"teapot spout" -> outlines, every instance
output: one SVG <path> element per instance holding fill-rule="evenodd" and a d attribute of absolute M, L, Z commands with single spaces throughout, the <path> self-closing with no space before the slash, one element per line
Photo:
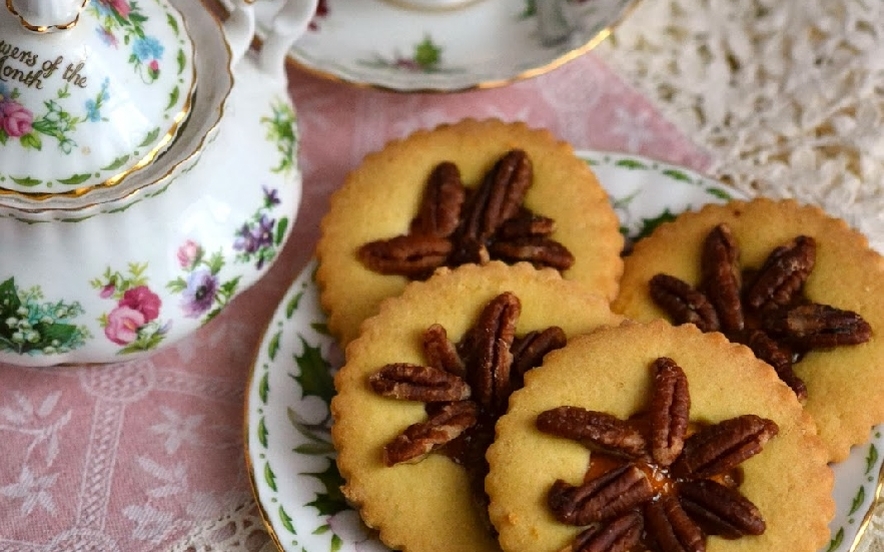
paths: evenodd
<path fill-rule="evenodd" d="M 316 12 L 318 0 L 287 0 L 273 19 L 272 26 L 263 44 L 259 60 L 259 66 L 262 72 L 273 75 L 284 75 L 285 59 L 292 45 L 307 29 L 309 24 Z"/>

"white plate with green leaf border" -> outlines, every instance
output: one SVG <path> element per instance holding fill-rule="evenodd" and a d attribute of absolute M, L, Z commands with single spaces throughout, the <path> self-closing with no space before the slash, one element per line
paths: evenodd
<path fill-rule="evenodd" d="M 343 482 L 336 468 L 329 430 L 330 423 L 329 404 L 334 392 L 332 374 L 341 364 L 343 356 L 326 330 L 326 318 L 320 306 L 314 276 L 315 262 L 311 262 L 288 289 L 263 336 L 252 371 L 246 397 L 246 458 L 254 492 L 267 528 L 283 552 L 322 552 L 388 550 L 360 522 L 358 514 L 348 506 L 338 488 Z M 738 192 L 687 169 L 635 156 L 611 153 L 577 152 L 590 164 L 609 194 L 622 223 L 622 233 L 635 240 L 682 211 L 741 196 Z M 879 493 L 884 448 L 884 425 L 873 429 L 869 443 L 855 447 L 848 459 L 834 466 L 836 514 L 831 524 L 831 543 L 819 552 L 852 552 L 867 524 Z"/>
<path fill-rule="evenodd" d="M 408 0 L 321 0 L 317 14 L 308 30 L 289 50 L 290 59 L 298 65 L 320 76 L 357 85 L 400 91 L 431 91 L 442 92 L 495 87 L 544 73 L 590 50 L 610 34 L 611 29 L 627 15 L 636 0 L 563 0 L 560 4 L 568 33 L 555 43 L 545 44 L 538 30 L 538 0 L 473 0 L 462 7 L 443 10 L 409 8 L 404 6 Z M 265 0 L 255 4 L 258 36 L 264 35 L 284 0 Z M 551 6 L 552 0 L 541 0 Z"/>

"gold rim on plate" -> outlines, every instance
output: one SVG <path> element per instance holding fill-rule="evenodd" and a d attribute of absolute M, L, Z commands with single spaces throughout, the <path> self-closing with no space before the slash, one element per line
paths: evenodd
<path fill-rule="evenodd" d="M 571 61 L 592 50 L 609 37 L 613 32 L 636 8 L 642 0 L 630 0 L 614 20 L 607 24 L 581 45 L 566 51 L 549 61 L 526 70 L 520 71 L 509 77 L 480 80 L 470 84 L 449 87 L 429 84 L 424 86 L 402 87 L 384 83 L 345 77 L 330 69 L 298 59 L 293 47 L 285 60 L 288 66 L 327 81 L 344 84 L 358 88 L 400 93 L 433 93 L 444 94 L 498 88 L 545 74 Z M 212 4 L 212 9 L 225 18 L 230 12 L 230 0 L 202 0 Z M 259 21 L 254 42 L 258 48 L 264 39 Z M 416 10 L 399 6 L 394 0 L 391 4 L 401 11 L 418 13 L 425 10 Z M 469 5 L 451 10 L 467 9 L 478 2 L 473 1 Z"/>

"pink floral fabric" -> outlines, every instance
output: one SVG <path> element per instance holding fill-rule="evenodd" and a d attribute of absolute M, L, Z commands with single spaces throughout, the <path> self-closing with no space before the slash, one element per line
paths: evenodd
<path fill-rule="evenodd" d="M 0 552 L 37 552 L 71 550 L 146 552 L 169 549 L 201 527 L 252 501 L 242 446 L 244 390 L 257 343 L 280 297 L 313 253 L 320 218 L 327 208 L 329 195 L 368 152 L 379 149 L 388 140 L 406 136 L 412 131 L 467 117 L 495 117 L 547 128 L 576 147 L 636 153 L 702 170 L 709 162 L 706 152 L 680 133 L 596 56 L 589 53 L 544 76 L 497 89 L 453 94 L 402 94 L 357 88 L 329 82 L 292 70 L 290 91 L 297 105 L 302 134 L 303 201 L 292 236 L 267 276 L 195 335 L 145 360 L 97 367 L 79 366 L 37 370 L 0 365 Z M 121 344 L 133 339 L 132 330 L 156 318 L 160 303 L 147 287 L 128 289 L 108 316 L 107 337 Z M 26 115 L 5 106 L 0 114 L 3 128 L 10 136 L 27 131 Z M 198 254 L 198 244 L 182 244 L 177 254 L 182 267 L 192 267 Z M 123 0 L 100 1 L 123 14 L 130 5 Z"/>

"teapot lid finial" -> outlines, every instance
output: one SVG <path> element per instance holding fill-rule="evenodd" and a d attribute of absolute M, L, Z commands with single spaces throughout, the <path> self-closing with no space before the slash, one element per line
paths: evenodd
<path fill-rule="evenodd" d="M 113 185 L 150 163 L 167 147 L 190 112 L 196 83 L 193 46 L 181 13 L 164 0 L 5 0 L 7 9 L 0 10 L 0 193 L 49 194 L 79 194 L 90 188 Z"/>
<path fill-rule="evenodd" d="M 21 25 L 27 30 L 40 33 L 71 29 L 78 22 L 80 15 L 88 0 L 6 0 L 7 9 L 18 18 Z"/>

